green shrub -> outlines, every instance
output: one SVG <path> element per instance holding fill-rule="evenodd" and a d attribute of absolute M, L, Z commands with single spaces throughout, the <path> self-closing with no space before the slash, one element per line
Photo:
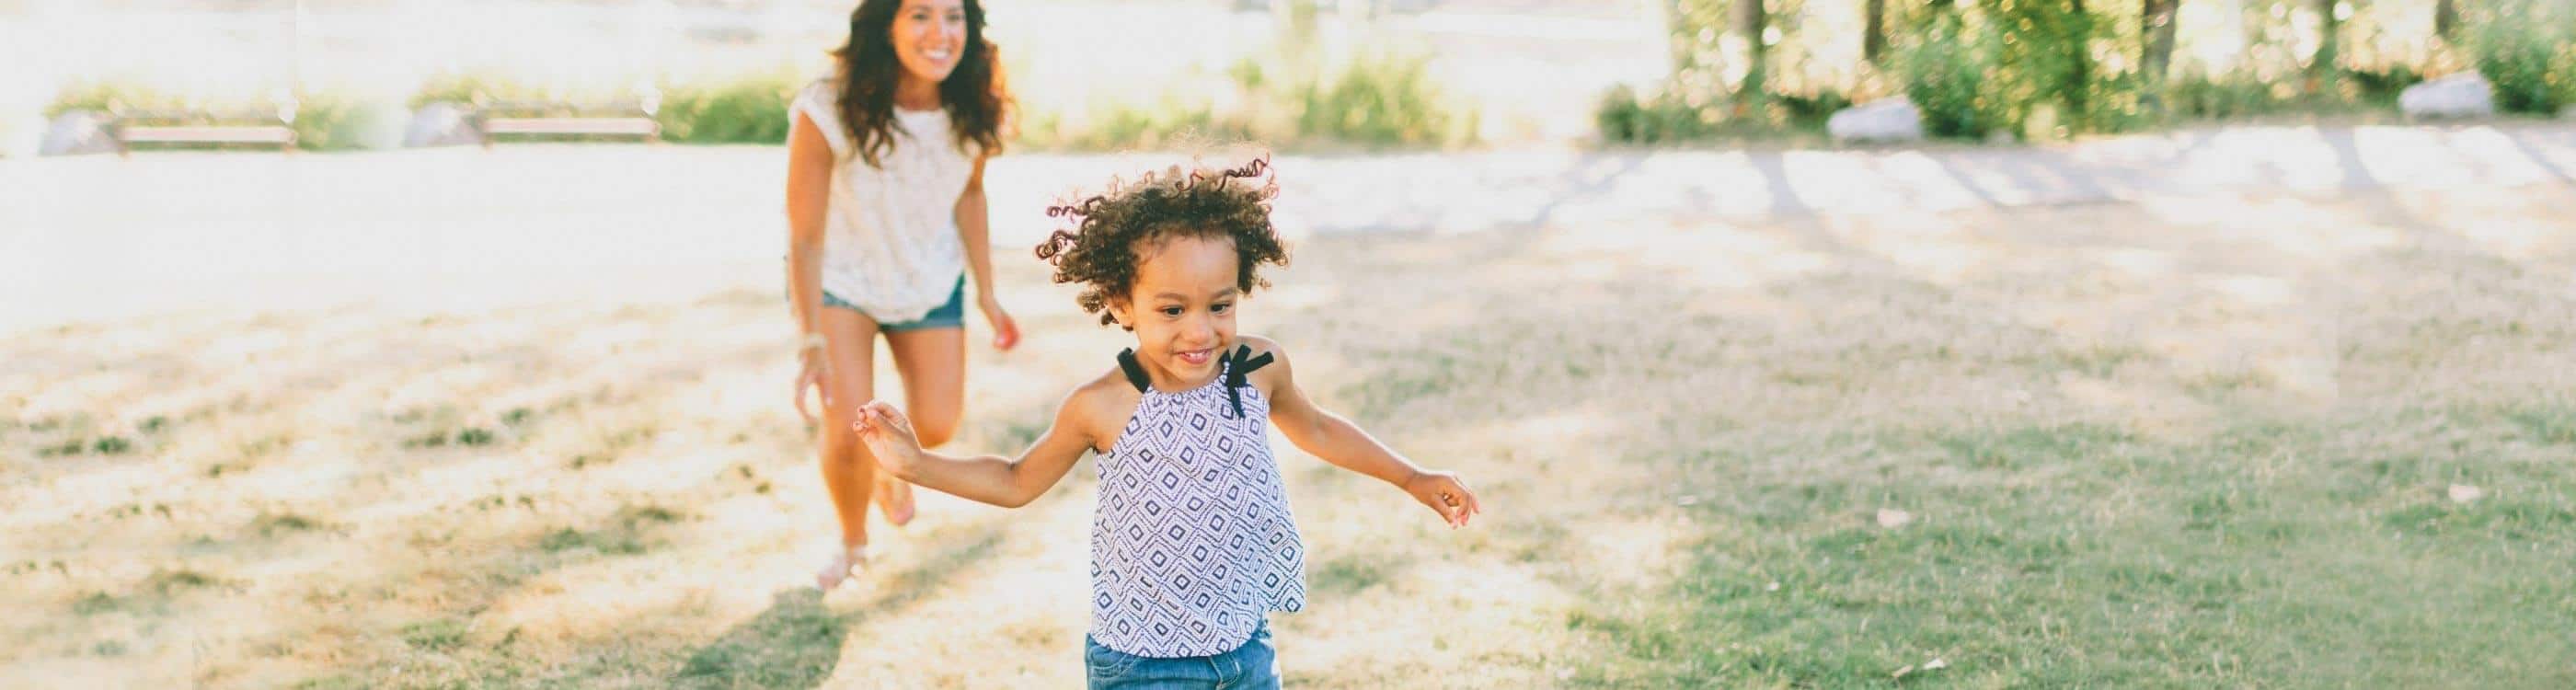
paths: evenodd
<path fill-rule="evenodd" d="M 2394 105 L 2398 96 L 2404 89 L 2425 81 L 2422 71 L 2414 66 L 2399 64 L 2390 64 L 2372 68 L 2359 68 L 2348 70 L 2344 75 L 2356 90 L 2355 97 L 2360 101 L 2385 107 Z"/>
<path fill-rule="evenodd" d="M 49 119 L 67 112 L 83 110 L 103 112 L 176 109 L 181 105 L 181 100 L 174 96 L 143 85 L 109 80 L 101 80 L 77 83 L 63 88 L 50 105 L 44 108 L 44 115 Z"/>
<path fill-rule="evenodd" d="M 1772 102 L 1780 111 L 1780 116 L 1792 127 L 1803 129 L 1821 129 L 1824 123 L 1835 112 L 1853 106 L 1853 101 L 1840 90 L 1824 89 L 1814 93 L 1798 94 L 1792 93 L 1772 94 Z"/>
<path fill-rule="evenodd" d="M 2286 99 L 2279 93 L 2279 86 L 2240 75 L 2226 75 L 2215 77 L 2199 72 L 2190 72 L 2171 79 L 2164 86 L 2165 104 L 2178 116 L 2205 119 L 2233 119 L 2279 112 L 2285 108 Z"/>
<path fill-rule="evenodd" d="M 316 151 L 334 151 L 393 148 L 401 144 L 403 131 L 409 121 L 409 111 L 397 103 L 367 99 L 336 92 L 323 91 L 306 93 L 299 97 L 290 127 L 297 133 L 296 146 L 300 149 Z"/>
<path fill-rule="evenodd" d="M 2576 48 L 2569 48 L 2571 36 L 2567 29 L 2546 21 L 2504 20 L 2490 23 L 2472 40 L 2471 51 L 2476 70 L 2490 83 L 2497 109 L 2504 112 L 2551 115 L 2569 100 L 2569 90 L 2576 87 Z"/>
<path fill-rule="evenodd" d="M 297 94 L 288 127 L 296 132 L 298 149 L 317 151 L 349 150 L 398 146 L 410 113 L 399 104 L 340 91 L 315 89 Z M 201 124 L 234 123 L 246 115 L 266 119 L 279 112 L 281 104 L 259 97 L 237 97 L 195 102 L 140 84 L 112 81 L 92 81 L 65 88 L 44 111 L 48 117 L 79 109 L 123 114 L 152 113 L 154 122 Z"/>
<path fill-rule="evenodd" d="M 1297 118 L 1296 137 L 1379 146 L 1406 144 L 1439 144 L 1458 139 L 1455 129 L 1463 116 L 1447 106 L 1426 75 L 1428 58 L 1369 54 L 1353 61 L 1329 80 L 1287 85 L 1298 97 L 1293 103 Z"/>
<path fill-rule="evenodd" d="M 1629 87 L 1622 84 L 1607 91 L 1596 109 L 1595 120 L 1604 141 L 1635 144 L 1653 144 L 1702 138 L 1715 132 L 1710 119 L 1715 114 L 1708 109 L 1693 107 L 1669 91 L 1650 97 L 1642 97 Z"/>
<path fill-rule="evenodd" d="M 784 73 L 742 77 L 721 83 L 681 85 L 666 88 L 654 117 L 661 125 L 664 140 L 694 143 L 753 143 L 776 144 L 785 142 L 790 121 L 787 109 L 802 82 Z"/>
<path fill-rule="evenodd" d="M 496 72 L 477 71 L 441 73 L 426 79 L 407 104 L 414 109 L 438 102 L 448 102 L 473 105 L 512 101 L 546 101 L 543 91 L 531 85 Z"/>
<path fill-rule="evenodd" d="M 1018 141 L 1037 147 L 1106 150 L 1164 147 L 1183 143 L 1251 139 L 1276 147 L 1355 145 L 1370 148 L 1443 146 L 1471 142 L 1480 120 L 1473 109 L 1459 106 L 1428 77 L 1428 58 L 1393 54 L 1364 54 L 1332 68 L 1306 51 L 1277 48 L 1238 61 L 1219 82 L 1211 74 L 1189 79 L 1147 102 L 1093 101 L 1080 121 L 1071 122 L 1059 112 L 1032 109 L 1019 117 Z M 1229 88 L 1241 97 L 1226 106 L 1196 95 Z"/>
<path fill-rule="evenodd" d="M 1942 23 L 1901 51 L 1897 57 L 1905 95 L 1919 110 L 1927 136 L 1977 139 L 2009 126 L 2006 104 L 1988 89 L 1996 58 L 1991 42 L 1951 20 Z"/>

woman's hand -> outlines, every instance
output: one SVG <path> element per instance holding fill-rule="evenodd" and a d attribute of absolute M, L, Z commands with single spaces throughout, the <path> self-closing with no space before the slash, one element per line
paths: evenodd
<path fill-rule="evenodd" d="M 1444 521 L 1454 528 L 1466 526 L 1470 517 L 1481 513 L 1481 507 L 1476 498 L 1452 472 L 1425 470 L 1416 473 L 1401 484 L 1402 489 L 1419 501 L 1441 515 Z"/>
<path fill-rule="evenodd" d="M 829 389 L 826 383 L 829 372 L 825 347 L 810 344 L 799 351 L 800 372 L 796 380 L 793 395 L 795 408 L 806 423 L 810 425 L 816 422 L 816 416 L 807 408 L 805 391 L 809 388 L 815 390 L 817 401 L 829 408 Z"/>
<path fill-rule="evenodd" d="M 1006 351 L 1012 349 L 1020 339 L 1020 333 L 1015 323 L 997 300 L 989 296 L 984 296 L 979 299 L 979 307 L 994 332 L 993 346 L 997 349 Z"/>

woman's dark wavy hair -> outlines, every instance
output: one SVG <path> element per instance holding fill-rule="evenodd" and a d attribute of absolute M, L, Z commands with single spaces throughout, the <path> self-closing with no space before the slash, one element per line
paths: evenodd
<path fill-rule="evenodd" d="M 1255 272 L 1260 264 L 1287 265 L 1288 254 L 1269 217 L 1277 189 L 1266 155 L 1239 167 L 1221 170 L 1204 168 L 1185 170 L 1177 165 L 1159 174 L 1149 173 L 1129 184 L 1113 179 L 1106 192 L 1049 206 L 1048 216 L 1070 220 L 1074 227 L 1056 231 L 1035 249 L 1037 257 L 1055 266 L 1053 282 L 1084 285 L 1076 300 L 1086 312 L 1099 314 L 1103 326 L 1116 323 L 1108 308 L 1114 301 L 1125 299 L 1132 289 L 1141 257 L 1138 248 L 1176 237 L 1230 238 L 1238 257 L 1238 290 L 1249 295 L 1254 287 L 1270 285 Z"/>
<path fill-rule="evenodd" d="M 857 155 L 872 167 L 879 166 L 882 154 L 893 146 L 894 94 L 901 67 L 891 43 L 890 30 L 903 0 L 865 0 L 851 14 L 849 39 L 832 54 L 837 58 L 836 80 L 840 87 L 837 109 Z M 979 0 L 963 0 L 967 38 L 956 67 L 938 87 L 958 148 L 973 142 L 988 156 L 1002 151 L 1002 128 L 1011 102 L 995 45 L 984 38 L 985 15 Z"/>

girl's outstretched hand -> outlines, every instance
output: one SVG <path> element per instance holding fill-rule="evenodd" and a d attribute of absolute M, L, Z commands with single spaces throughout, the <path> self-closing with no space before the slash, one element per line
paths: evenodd
<path fill-rule="evenodd" d="M 1481 513 L 1481 507 L 1476 498 L 1452 472 L 1425 470 L 1416 473 L 1402 484 L 1402 488 L 1417 500 L 1436 511 L 1453 529 L 1466 526 L 1471 516 Z"/>
<path fill-rule="evenodd" d="M 908 479 L 912 476 L 921 452 L 914 430 L 906 417 L 891 404 L 882 400 L 874 400 L 858 408 L 852 429 L 866 445 L 877 462 L 898 477 Z"/>

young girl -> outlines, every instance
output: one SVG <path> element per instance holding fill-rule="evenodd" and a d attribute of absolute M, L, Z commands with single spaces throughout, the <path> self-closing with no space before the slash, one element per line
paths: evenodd
<path fill-rule="evenodd" d="M 866 0 L 852 13 L 849 40 L 838 52 L 837 75 L 810 85 L 793 99 L 787 196 L 790 229 L 789 296 L 802 337 L 795 406 L 810 421 L 804 391 L 818 388 L 826 410 L 820 449 L 822 472 L 838 515 L 841 539 L 816 575 L 818 586 L 830 590 L 866 563 L 866 509 L 874 492 L 890 524 L 903 525 L 912 515 L 911 497 L 903 482 L 878 477 L 879 470 L 849 429 L 859 403 L 873 396 L 873 342 L 881 333 L 898 368 L 924 444 L 936 446 L 951 437 L 961 417 L 965 358 L 962 319 L 965 277 L 972 276 L 980 310 L 994 330 L 994 346 L 1009 349 L 1019 334 L 991 290 L 986 198 L 980 183 L 986 157 L 997 152 L 1006 103 L 993 46 L 983 39 L 984 13 L 976 0 Z"/>
<path fill-rule="evenodd" d="M 1167 172 L 1049 212 L 1076 219 L 1076 229 L 1057 232 L 1036 251 L 1056 267 L 1055 281 L 1081 283 L 1080 306 L 1136 334 L 1137 346 L 1117 355 L 1117 365 L 1071 392 L 1048 430 L 1016 460 L 993 456 L 959 458 L 922 451 L 912 422 L 884 401 L 867 404 L 853 427 L 883 465 L 907 481 L 1006 508 L 1025 505 L 1058 482 L 1086 450 L 1099 453 L 1100 491 L 1091 533 L 1093 615 L 1086 653 L 1090 687 L 1278 687 L 1278 678 L 1266 625 L 1267 611 L 1297 611 L 1304 605 L 1303 549 L 1263 427 L 1264 418 L 1299 448 L 1327 462 L 1393 484 L 1459 528 L 1480 510 L 1476 499 L 1454 474 L 1419 468 L 1343 418 L 1319 408 L 1295 386 L 1289 354 L 1277 342 L 1236 332 L 1237 307 L 1257 284 L 1260 264 L 1284 264 L 1285 253 L 1270 220 L 1264 160 L 1233 171 Z"/>

